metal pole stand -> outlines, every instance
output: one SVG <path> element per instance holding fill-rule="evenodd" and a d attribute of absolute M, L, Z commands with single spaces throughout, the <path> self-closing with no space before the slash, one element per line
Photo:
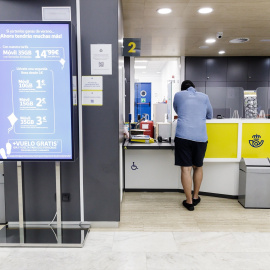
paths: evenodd
<path fill-rule="evenodd" d="M 60 162 L 58 161 L 56 162 L 55 163 L 56 181 L 56 207 L 57 225 L 57 243 L 60 244 L 62 243 L 62 229 L 61 206 L 61 186 L 60 167 Z"/>
<path fill-rule="evenodd" d="M 17 174 L 18 192 L 18 203 L 19 221 L 19 229 L 20 243 L 23 244 L 24 242 L 25 237 L 24 236 L 24 214 L 23 195 L 23 189 L 22 170 L 22 163 L 21 161 L 17 161 Z"/>

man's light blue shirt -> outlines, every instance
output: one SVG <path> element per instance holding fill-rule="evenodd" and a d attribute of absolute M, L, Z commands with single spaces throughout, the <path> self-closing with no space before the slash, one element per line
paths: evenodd
<path fill-rule="evenodd" d="M 181 91 L 175 94 L 173 104 L 174 109 L 178 116 L 176 132 L 175 136 L 179 138 L 200 142 L 205 142 L 208 140 L 206 128 L 206 119 L 212 119 L 213 115 L 213 110 L 208 97 L 205 93 L 197 92 L 195 88 L 189 87 L 187 90 Z"/>

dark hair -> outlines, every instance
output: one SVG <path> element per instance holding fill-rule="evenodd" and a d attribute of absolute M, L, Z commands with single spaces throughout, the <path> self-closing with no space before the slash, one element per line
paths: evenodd
<path fill-rule="evenodd" d="M 192 81 L 188 80 L 186 80 L 182 82 L 181 86 L 181 90 L 186 90 L 190 87 L 196 88 L 195 87 L 195 86 Z"/>

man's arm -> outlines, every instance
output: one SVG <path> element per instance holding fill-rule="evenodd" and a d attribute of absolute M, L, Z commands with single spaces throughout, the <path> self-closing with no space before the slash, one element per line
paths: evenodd
<path fill-rule="evenodd" d="M 207 102 L 206 100 L 207 108 L 206 119 L 212 119 L 213 117 L 213 111 L 208 95 L 207 98 Z"/>
<path fill-rule="evenodd" d="M 173 107 L 175 112 L 177 113 L 177 105 L 176 98 L 176 94 L 175 94 L 173 102 Z"/>

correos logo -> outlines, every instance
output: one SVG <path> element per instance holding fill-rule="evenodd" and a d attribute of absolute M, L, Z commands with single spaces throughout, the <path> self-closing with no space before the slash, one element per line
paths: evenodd
<path fill-rule="evenodd" d="M 254 135 L 252 136 L 253 140 L 249 140 L 249 143 L 252 147 L 257 148 L 262 146 L 264 142 L 264 140 L 262 140 L 260 141 L 261 136 L 256 134 L 257 135 Z"/>

